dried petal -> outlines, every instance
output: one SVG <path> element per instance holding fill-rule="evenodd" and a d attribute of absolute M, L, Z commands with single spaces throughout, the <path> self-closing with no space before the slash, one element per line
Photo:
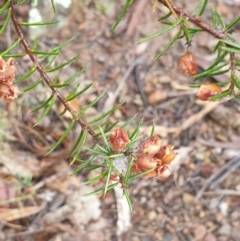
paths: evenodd
<path fill-rule="evenodd" d="M 208 99 L 210 97 L 221 93 L 222 91 L 221 87 L 213 83 L 209 83 L 207 84 L 201 85 L 201 87 L 200 87 L 197 95 L 199 99 L 204 101 Z"/>
<path fill-rule="evenodd" d="M 165 165 L 165 168 L 160 167 L 160 168 L 157 169 L 157 173 L 156 175 L 158 179 L 163 180 L 167 179 L 172 173 L 170 172 L 169 167 L 168 169 Z"/>
<path fill-rule="evenodd" d="M 161 160 L 164 165 L 168 164 L 173 161 L 174 157 L 175 159 L 176 154 L 173 150 L 174 147 L 170 145 L 165 145 L 165 147 L 164 145 L 156 155 L 158 158 L 159 159 Z"/>
<path fill-rule="evenodd" d="M 137 165 L 140 171 L 141 169 L 142 173 L 144 171 L 150 170 L 151 169 L 156 168 L 158 159 L 154 157 L 147 155 L 143 155 L 139 156 L 136 160 L 136 161 L 134 165 Z"/>
<path fill-rule="evenodd" d="M 11 57 L 7 62 L 0 56 L 0 82 L 12 82 L 15 77 L 17 71 L 15 66 L 14 65 L 14 61 Z"/>
<path fill-rule="evenodd" d="M 179 58 L 178 64 L 178 68 L 181 72 L 185 74 L 196 75 L 197 73 L 197 65 L 194 57 L 192 53 L 188 51 L 186 53 Z"/>
<path fill-rule="evenodd" d="M 145 154 L 152 155 L 156 154 L 159 150 L 161 146 L 161 141 L 159 137 L 160 136 L 155 135 L 150 138 L 142 142 L 139 147 L 140 152 Z"/>
<path fill-rule="evenodd" d="M 115 152 L 119 152 L 123 150 L 127 145 L 130 141 L 128 137 L 127 132 L 123 129 L 115 129 L 112 133 L 109 140 L 112 145 L 113 149 Z"/>
<path fill-rule="evenodd" d="M 12 100 L 16 98 L 17 98 L 17 96 L 19 92 L 18 88 L 14 85 L 10 84 L 12 83 L 5 82 L 7 83 L 3 82 L 5 83 L 0 83 L 0 98 L 4 99 L 5 100 Z"/>

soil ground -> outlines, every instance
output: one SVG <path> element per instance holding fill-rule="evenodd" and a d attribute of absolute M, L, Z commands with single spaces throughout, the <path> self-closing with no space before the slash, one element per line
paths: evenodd
<path fill-rule="evenodd" d="M 69 115 L 58 116 L 63 108 L 59 105 L 37 126 L 33 127 L 39 115 L 31 113 L 32 107 L 47 98 L 46 89 L 42 86 L 19 97 L 15 102 L 0 102 L 1 113 L 0 140 L 1 150 L 0 165 L 0 200 L 7 202 L 2 207 L 7 212 L 0 213 L 0 240 L 69 241 L 73 240 L 96 241 L 120 240 L 145 241 L 240 241 L 240 106 L 237 100 L 229 99 L 218 102 L 201 102 L 196 97 L 197 90 L 189 87 L 193 81 L 191 77 L 178 73 L 177 60 L 186 50 L 185 40 L 178 41 L 161 59 L 153 60 L 176 33 L 178 28 L 152 40 L 138 44 L 138 40 L 163 28 L 158 19 L 168 12 L 160 3 L 153 13 L 153 2 L 144 0 L 134 2 L 112 36 L 110 31 L 125 1 L 93 0 L 78 1 L 74 0 L 68 9 L 58 6 L 58 14 L 54 17 L 61 20 L 61 24 L 41 32 L 37 29 L 26 32 L 31 39 L 39 35 L 39 45 L 42 50 L 49 49 L 74 36 L 72 43 L 64 49 L 56 61 L 57 65 L 77 54 L 82 54 L 79 59 L 52 78 L 56 77 L 62 82 L 75 72 L 88 64 L 87 70 L 77 80 L 84 86 L 92 82 L 94 87 L 77 101 L 71 103 L 77 111 L 106 89 L 106 95 L 97 105 L 91 108 L 86 117 L 90 119 L 124 99 L 125 104 L 110 117 L 111 121 L 119 120 L 123 122 L 137 114 L 135 121 L 131 124 L 133 128 L 143 118 L 142 135 L 148 135 L 154 120 L 156 127 L 156 133 L 163 139 L 163 143 L 174 145 L 177 153 L 174 172 L 167 180 L 161 181 L 154 178 L 135 180 L 129 189 L 134 209 L 132 213 L 123 214 L 118 205 L 119 195 L 116 190 L 108 193 L 105 198 L 98 196 L 83 197 L 83 194 L 98 189 L 102 184 L 87 186 L 82 183 L 97 173 L 81 173 L 72 177 L 68 176 L 78 165 L 69 166 L 70 160 L 66 156 L 73 144 L 74 137 L 80 132 L 78 127 L 64 141 L 60 148 L 48 156 L 44 156 L 69 124 Z M 193 38 L 190 50 L 195 56 L 200 71 L 210 65 L 216 56 L 212 49 L 218 41 L 204 32 Z M 216 8 L 228 23 L 239 15 L 240 3 L 236 1 L 211 1 L 211 5 Z M 25 57 L 18 61 L 18 76 L 24 74 L 31 66 L 30 60 Z M 47 1 L 41 1 L 38 8 L 43 17 L 48 18 L 53 15 Z M 193 11 L 199 1 L 174 1 L 188 12 Z M 123 233 L 120 229 L 121 215 L 131 216 L 131 222 Z M 19 87 L 21 91 L 32 82 L 36 81 L 37 75 L 21 83 Z M 26 4 L 19 11 L 19 18 L 27 16 L 29 8 Z M 210 81 L 225 81 L 228 75 L 221 75 Z M 202 17 L 210 23 L 210 7 Z M 5 48 L 6 36 L 1 36 L 1 48 Z M 235 30 L 236 39 L 240 39 L 238 24 Z M 33 193 L 29 193 L 28 183 L 32 184 Z M 32 180 L 27 179 L 32 175 Z"/>

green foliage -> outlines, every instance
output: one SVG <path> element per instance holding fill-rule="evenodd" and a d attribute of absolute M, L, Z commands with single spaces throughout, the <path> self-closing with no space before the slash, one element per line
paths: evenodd
<path fill-rule="evenodd" d="M 0 29 L 0 34 L 3 34 L 11 21 L 16 33 L 18 34 L 18 39 L 7 49 L 0 54 L 4 58 L 19 58 L 28 55 L 32 61 L 32 67 L 25 73 L 16 79 L 15 83 L 20 84 L 25 84 L 24 93 L 30 91 L 36 90 L 39 85 L 43 85 L 46 90 L 46 99 L 32 109 L 32 113 L 37 113 L 39 117 L 35 124 L 36 126 L 50 113 L 57 102 L 61 102 L 64 108 L 62 114 L 68 111 L 71 114 L 72 118 L 63 134 L 50 149 L 47 154 L 51 153 L 59 147 L 64 139 L 69 136 L 75 126 L 80 125 L 81 129 L 68 155 L 73 158 L 71 164 L 77 164 L 78 166 L 71 175 L 74 175 L 80 172 L 88 172 L 97 169 L 101 170 L 101 173 L 92 179 L 86 181 L 86 184 L 92 184 L 96 182 L 103 181 L 105 186 L 89 194 L 103 194 L 104 197 L 108 191 L 121 184 L 123 188 L 123 194 L 127 199 L 130 209 L 133 209 L 127 189 L 133 180 L 153 171 L 152 169 L 136 174 L 132 174 L 131 169 L 135 162 L 134 154 L 134 150 L 140 139 L 140 129 L 142 121 L 139 122 L 135 129 L 127 134 L 130 141 L 122 151 L 118 153 L 109 142 L 110 132 L 118 125 L 119 121 L 111 122 L 108 117 L 125 102 L 123 101 L 106 112 L 99 115 L 86 122 L 85 117 L 89 109 L 97 103 L 104 96 L 105 90 L 79 111 L 75 111 L 71 106 L 69 102 L 87 94 L 87 91 L 92 87 L 92 83 L 82 87 L 80 83 L 75 83 L 79 76 L 86 70 L 87 66 L 84 67 L 63 82 L 59 82 L 58 77 L 50 79 L 48 73 L 54 73 L 58 75 L 59 71 L 73 63 L 80 58 L 79 53 L 55 67 L 54 63 L 64 47 L 72 42 L 72 38 L 49 50 L 39 50 L 39 39 L 35 40 L 31 47 L 28 42 L 27 37 L 21 32 L 21 28 L 33 26 L 47 26 L 58 23 L 58 21 L 46 21 L 31 23 L 17 21 L 14 9 L 26 1 L 19 1 L 14 5 L 12 1 L 8 0 L 0 10 L 0 15 L 7 16 Z M 200 73 L 196 74 L 193 78 L 194 81 L 207 77 L 212 77 L 230 72 L 231 78 L 221 85 L 225 88 L 220 94 L 208 98 L 214 101 L 228 96 L 233 94 L 236 98 L 240 98 L 234 92 L 234 87 L 240 90 L 240 82 L 235 72 L 240 70 L 240 62 L 235 60 L 234 55 L 240 53 L 240 45 L 231 34 L 234 27 L 239 21 L 240 17 L 227 24 L 217 10 L 211 7 L 211 14 L 212 26 L 208 26 L 208 29 L 201 25 L 201 19 L 207 8 L 208 0 L 201 0 L 199 4 L 190 16 L 186 16 L 186 13 L 175 12 L 174 8 L 169 8 L 169 13 L 159 17 L 159 21 L 165 27 L 154 33 L 140 39 L 139 43 L 159 37 L 177 28 L 177 32 L 161 51 L 157 54 L 156 59 L 162 57 L 178 40 L 182 39 L 186 40 L 188 50 L 195 35 L 200 34 L 205 31 L 217 38 L 216 32 L 222 33 L 224 37 L 220 37 L 213 51 L 217 51 L 217 57 L 209 67 Z M 111 30 L 113 33 L 120 22 L 133 2 L 133 0 L 126 0 L 126 1 L 118 17 Z M 130 124 L 135 117 L 132 117 L 119 128 L 125 129 Z M 38 73 L 39 77 L 33 83 L 29 84 L 28 79 Z M 120 170 L 115 163 L 123 162 L 125 166 L 125 170 Z M 54 13 L 56 12 L 54 0 L 50 0 L 49 4 L 52 8 Z M 24 51 L 21 53 L 14 51 L 21 45 Z M 155 126 L 153 124 L 150 136 L 154 135 Z M 192 87 L 201 87 L 200 83 L 193 83 Z M 68 93 L 66 97 L 62 94 L 64 91 Z M 86 154 L 83 160 L 82 153 Z M 89 142 L 90 136 L 93 141 Z M 230 55 L 229 59 L 225 58 Z M 120 178 L 115 180 L 114 177 Z M 169 5 L 172 1 L 168 1 Z M 161 3 L 166 1 L 159 1 Z"/>

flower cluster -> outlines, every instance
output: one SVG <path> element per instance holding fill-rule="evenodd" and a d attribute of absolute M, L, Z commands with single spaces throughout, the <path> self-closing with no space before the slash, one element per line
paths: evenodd
<path fill-rule="evenodd" d="M 167 145 L 161 147 L 161 142 L 160 138 L 156 135 L 155 135 L 141 143 L 139 147 L 139 153 L 136 158 L 135 161 L 134 165 L 132 167 L 132 173 L 136 174 L 144 172 L 151 171 L 142 176 L 145 178 L 156 177 L 160 179 L 164 179 L 166 178 L 171 174 L 168 168 L 168 165 L 172 162 L 176 155 L 174 151 L 173 150 L 173 146 Z"/>
<path fill-rule="evenodd" d="M 133 154 L 135 161 L 131 169 L 132 174 L 137 174 L 150 171 L 142 176 L 145 178 L 156 177 L 160 179 L 165 179 L 171 174 L 167 166 L 172 162 L 176 155 L 173 150 L 173 146 L 167 145 L 161 147 L 161 139 L 156 135 L 151 137 L 140 143 L 136 149 Z M 114 151 L 118 153 L 122 151 L 126 148 L 130 141 L 128 137 L 127 132 L 123 129 L 115 129 L 112 133 L 109 139 L 110 142 Z M 122 174 L 123 172 L 116 167 Z M 120 162 L 118 159 L 116 161 Z M 121 160 L 124 158 L 120 158 Z M 126 164 L 126 160 L 124 159 Z M 116 164 L 113 165 L 116 166 Z M 121 164 L 122 166 L 122 161 Z"/>
<path fill-rule="evenodd" d="M 5 100 L 12 100 L 16 98 L 18 93 L 19 92 L 17 87 L 14 84 L 13 86 L 13 81 L 15 77 L 17 71 L 15 65 L 14 67 L 14 62 L 12 58 L 11 58 L 6 62 L 1 56 L 0 59 L 0 98 L 4 99 Z"/>

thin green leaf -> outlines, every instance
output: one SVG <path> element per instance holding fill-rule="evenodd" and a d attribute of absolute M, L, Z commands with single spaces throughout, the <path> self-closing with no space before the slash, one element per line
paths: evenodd
<path fill-rule="evenodd" d="M 113 33 L 121 20 L 124 16 L 127 11 L 127 10 L 129 6 L 134 0 L 126 0 L 126 2 L 120 14 L 119 14 L 117 19 L 110 31 L 112 33 Z"/>
<path fill-rule="evenodd" d="M 170 26 L 174 24 L 175 22 L 167 20 L 162 20 L 161 22 L 162 24 Z"/>
<path fill-rule="evenodd" d="M 143 122 L 143 120 L 141 120 L 138 124 L 134 131 L 133 132 L 130 136 L 130 138 L 129 136 L 130 140 L 132 140 L 136 138 L 136 136 L 138 136 L 140 128 Z"/>
<path fill-rule="evenodd" d="M 52 98 L 45 110 L 37 121 L 34 126 L 38 125 L 41 121 L 48 113 L 52 108 L 55 103 L 56 99 L 57 98 Z"/>
<path fill-rule="evenodd" d="M 211 10 L 212 24 L 215 29 L 216 28 L 218 24 L 217 18 L 218 19 L 214 9 L 211 5 L 210 9 Z"/>
<path fill-rule="evenodd" d="M 228 46 L 226 47 L 231 47 L 235 48 L 240 49 L 240 44 L 227 40 L 221 39 L 220 41 L 226 44 Z"/>
<path fill-rule="evenodd" d="M 91 160 L 87 160 L 85 161 L 77 168 L 72 172 L 70 176 L 73 176 L 82 171 L 85 167 L 89 165 L 90 161 Z"/>
<path fill-rule="evenodd" d="M 5 1 L 7 2 L 3 5 L 4 6 L 0 8 L 0 14 L 4 13 L 7 8 L 8 10 L 9 4 L 10 6 L 10 1 Z"/>
<path fill-rule="evenodd" d="M 82 129 L 79 135 L 78 136 L 78 137 L 70 151 L 69 150 L 68 156 L 71 156 L 81 141 L 85 142 L 84 141 L 84 135 L 85 131 Z M 72 162 L 71 164 L 73 164 Z"/>
<path fill-rule="evenodd" d="M 70 38 L 69 40 L 67 40 L 59 45 L 59 46 L 56 47 L 52 50 L 58 52 L 60 50 L 64 47 L 66 46 L 73 41 L 75 37 Z"/>
<path fill-rule="evenodd" d="M 108 154 L 108 150 L 107 152 L 106 150 L 102 148 L 103 149 L 100 149 L 104 151 L 102 152 L 99 150 L 94 149 L 86 147 L 85 148 L 86 150 L 96 155 L 101 155 L 99 156 L 103 155 L 103 152 L 107 154 Z"/>
<path fill-rule="evenodd" d="M 240 89 L 240 82 L 235 74 L 232 74 L 231 79 L 235 86 L 239 89 Z"/>
<path fill-rule="evenodd" d="M 94 105 L 104 96 L 106 91 L 103 91 L 101 94 L 96 97 L 96 98 L 83 108 L 81 110 L 79 113 L 82 114 L 84 114 L 85 111 Z"/>
<path fill-rule="evenodd" d="M 129 119 L 125 122 L 124 123 L 124 124 L 119 127 L 123 129 L 127 126 L 136 118 L 137 115 L 136 113 L 134 116 Z"/>
<path fill-rule="evenodd" d="M 154 135 L 155 131 L 155 122 L 153 122 L 151 130 L 150 137 L 152 137 Z"/>
<path fill-rule="evenodd" d="M 133 210 L 132 201 L 131 203 L 130 197 L 127 190 L 125 189 L 123 189 L 123 193 L 126 198 L 130 211 L 132 212 Z"/>
<path fill-rule="evenodd" d="M 113 159 L 121 157 L 125 156 L 124 155 L 123 153 L 115 153 L 108 156 L 109 159 Z"/>
<path fill-rule="evenodd" d="M 240 21 L 240 16 L 235 19 L 229 24 L 225 27 L 225 31 L 230 29 Z"/>
<path fill-rule="evenodd" d="M 161 21 L 166 19 L 170 17 L 172 14 L 171 10 L 170 12 L 165 15 L 157 20 L 160 21 L 161 23 Z"/>
<path fill-rule="evenodd" d="M 110 179 L 111 174 L 112 170 L 112 166 L 109 166 L 108 169 L 108 171 L 105 185 L 103 194 L 104 198 L 108 190 Z"/>
<path fill-rule="evenodd" d="M 54 151 L 61 143 L 66 137 L 70 132 L 72 129 L 75 123 L 75 122 L 73 119 L 72 121 L 66 130 L 60 138 L 47 153 L 46 155 L 48 155 Z"/>
<path fill-rule="evenodd" d="M 47 73 L 53 72 L 57 70 L 61 69 L 66 66 L 70 64 L 76 60 L 80 57 L 80 54 L 77 54 L 77 55 L 65 62 L 51 69 L 45 71 L 47 72 L 49 72 Z"/>
<path fill-rule="evenodd" d="M 3 56 L 7 54 L 17 46 L 18 46 L 18 44 L 22 41 L 19 39 L 8 48 L 3 52 L 2 51 L 1 56 Z"/>
<path fill-rule="evenodd" d="M 155 60 L 159 59 L 161 56 L 165 54 L 176 41 L 179 37 L 181 35 L 181 31 L 180 31 L 174 36 L 175 37 L 170 40 L 172 41 L 169 41 L 169 42 L 164 48 L 155 58 Z"/>
<path fill-rule="evenodd" d="M 6 29 L 9 23 L 11 16 L 11 12 L 9 11 L 5 21 L 4 22 L 4 23 L 0 30 L 0 34 L 2 34 Z"/>
<path fill-rule="evenodd" d="M 221 25 L 222 29 L 225 29 L 225 24 L 224 20 L 217 10 L 215 9 L 212 10 L 214 11 L 217 21 L 218 19 L 218 23 Z"/>
<path fill-rule="evenodd" d="M 56 13 L 56 9 L 55 5 L 54 0 L 50 0 L 51 5 L 54 12 L 55 13 Z"/>
<path fill-rule="evenodd" d="M 37 37 L 34 41 L 32 49 L 35 50 L 37 49 L 39 39 Z"/>
<path fill-rule="evenodd" d="M 117 120 L 117 121 L 108 126 L 104 131 L 104 133 L 107 133 L 111 131 L 119 122 L 119 120 Z M 98 136 L 97 133 L 96 136 Z M 109 121 L 109 120 L 108 119 L 108 121 Z"/>
<path fill-rule="evenodd" d="M 40 51 L 32 49 L 31 52 L 32 53 L 38 55 L 49 56 L 53 56 L 51 55 L 55 56 L 59 54 L 56 52 L 48 52 Z"/>
<path fill-rule="evenodd" d="M 11 57 L 15 59 L 16 58 L 21 58 L 27 55 L 25 54 L 27 53 L 21 53 L 17 54 L 6 54 L 2 57 L 6 58 L 10 58 Z"/>
<path fill-rule="evenodd" d="M 47 106 L 50 101 L 52 100 L 53 96 L 52 94 L 49 98 L 40 105 L 32 110 L 33 114 L 34 113 Z"/>
<path fill-rule="evenodd" d="M 203 77 L 207 77 L 208 75 L 208 77 L 212 76 L 213 73 L 220 70 L 221 69 L 226 66 L 230 64 L 228 63 L 221 63 L 223 64 L 219 64 L 218 66 L 211 67 L 213 68 L 208 68 L 208 69 L 196 75 L 195 74 L 194 81 L 199 79 Z M 226 72 L 230 71 L 229 70 L 228 68 Z"/>
<path fill-rule="evenodd" d="M 131 173 L 131 169 L 133 165 L 134 161 L 134 159 L 133 157 L 129 163 L 126 173 L 124 179 L 124 184 L 127 188 L 129 186 L 130 182 L 129 177 L 130 179 Z"/>
<path fill-rule="evenodd" d="M 36 70 L 38 68 L 34 67 L 32 69 L 22 76 L 16 79 L 14 82 L 19 83 L 21 82 L 32 75 Z"/>
<path fill-rule="evenodd" d="M 33 23 L 27 22 L 19 22 L 20 25 L 25 26 L 39 26 L 50 25 L 57 24 L 61 21 L 46 21 L 44 22 L 31 22 Z"/>
<path fill-rule="evenodd" d="M 221 93 L 213 96 L 209 98 L 208 99 L 208 100 L 213 101 L 215 101 L 228 96 L 231 94 L 232 90 L 228 89 L 229 90 L 224 91 Z"/>
<path fill-rule="evenodd" d="M 179 24 L 182 20 L 181 18 L 177 20 L 174 24 L 159 31 L 153 34 L 139 40 L 138 43 L 144 42 L 156 37 L 161 35 L 169 31 L 174 28 L 178 25 L 179 25 Z"/>
<path fill-rule="evenodd" d="M 43 81 L 41 80 L 43 79 L 39 79 L 39 80 L 35 82 L 31 85 L 27 87 L 22 91 L 27 92 L 30 90 L 34 88 Z"/>
<path fill-rule="evenodd" d="M 93 183 L 98 181 L 103 178 L 107 175 L 107 171 L 104 172 L 96 177 L 89 180 L 83 183 L 83 184 L 88 185 L 89 184 L 93 184 Z"/>
<path fill-rule="evenodd" d="M 202 0 L 195 9 L 192 13 L 192 15 L 202 16 L 205 11 L 206 7 L 208 3 L 208 0 Z"/>
<path fill-rule="evenodd" d="M 107 149 L 109 153 L 111 152 L 111 148 L 105 134 L 100 126 L 99 125 L 99 129 L 101 133 L 101 135 L 105 144 Z"/>
<path fill-rule="evenodd" d="M 135 179 L 141 177 L 142 177 L 146 174 L 150 173 L 150 172 L 154 171 L 154 168 L 150 169 L 144 172 L 134 175 L 133 175 L 129 178 L 131 182 L 134 178 Z"/>
<path fill-rule="evenodd" d="M 69 86 L 72 81 L 73 81 L 84 72 L 87 68 L 87 66 L 85 66 L 85 67 L 78 71 L 71 77 L 65 81 L 65 82 L 61 84 L 57 84 L 57 83 L 55 84 L 50 85 L 55 88 L 60 88 L 64 87 Z"/>
<path fill-rule="evenodd" d="M 73 100 L 74 99 L 79 96 L 85 92 L 86 92 L 86 90 L 90 88 L 92 85 L 92 83 L 91 83 L 87 85 L 84 89 L 79 92 L 75 94 L 74 92 L 70 93 L 69 96 L 66 97 L 66 100 L 69 101 Z M 75 90 L 80 86 L 78 85 L 76 86 L 77 88 L 74 88 L 75 93 L 76 91 Z"/>
<path fill-rule="evenodd" d="M 121 102 L 117 105 L 108 111 L 96 118 L 88 122 L 89 124 L 93 124 L 97 122 L 107 116 L 111 114 L 117 109 L 125 102 L 123 101 Z"/>
<path fill-rule="evenodd" d="M 101 154 L 106 153 L 104 154 L 109 154 L 109 153 L 108 149 L 105 149 L 105 147 L 103 147 L 97 144 L 97 146 L 103 153 Z"/>
<path fill-rule="evenodd" d="M 226 47 L 222 46 L 221 49 L 232 53 L 240 54 L 240 49 Z"/>
<path fill-rule="evenodd" d="M 182 25 L 181 27 L 187 40 L 188 45 L 191 41 L 192 37 L 189 30 L 188 29 L 185 25 Z"/>
<path fill-rule="evenodd" d="M 104 189 L 100 189 L 90 193 L 83 195 L 86 196 L 95 195 L 103 193 L 105 191 L 105 187 Z M 108 186 L 106 191 L 109 191 L 115 187 L 120 183 L 117 182 Z"/>

